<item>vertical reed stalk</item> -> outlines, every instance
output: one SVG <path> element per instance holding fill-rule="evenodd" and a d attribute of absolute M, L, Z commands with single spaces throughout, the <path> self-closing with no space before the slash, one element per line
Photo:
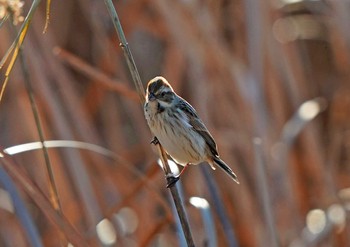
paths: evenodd
<path fill-rule="evenodd" d="M 143 105 L 145 100 L 143 84 L 142 83 L 135 63 L 123 31 L 119 18 L 111 0 L 105 0 L 106 5 L 114 25 L 117 32 L 121 47 L 122 47 L 124 54 L 126 60 L 136 88 L 139 95 L 141 104 Z M 189 224 L 184 207 L 183 203 L 178 190 L 176 186 L 170 186 L 170 191 L 173 198 L 174 202 L 181 224 L 188 246 L 193 247 L 194 244 Z M 167 178 L 171 175 L 171 171 L 168 163 L 166 154 L 164 150 L 160 144 L 157 144 L 158 152 L 163 164 L 164 171 Z"/>

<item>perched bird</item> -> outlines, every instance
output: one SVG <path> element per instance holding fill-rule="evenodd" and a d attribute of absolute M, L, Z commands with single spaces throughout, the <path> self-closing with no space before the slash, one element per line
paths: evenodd
<path fill-rule="evenodd" d="M 177 163 L 184 167 L 178 177 L 178 179 L 189 164 L 195 165 L 205 161 L 215 170 L 215 165 L 217 165 L 227 173 L 235 182 L 239 184 L 236 174 L 232 170 L 225 162 L 220 159 L 215 141 L 193 107 L 185 100 L 176 94 L 171 86 L 165 78 L 158 76 L 149 81 L 147 86 L 146 97 L 144 108 L 145 117 L 150 128 L 155 137 L 153 142 L 158 141 L 163 147 L 167 153 Z"/>

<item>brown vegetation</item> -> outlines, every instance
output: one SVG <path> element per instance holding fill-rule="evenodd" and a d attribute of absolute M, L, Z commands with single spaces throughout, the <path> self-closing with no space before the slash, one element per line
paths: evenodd
<path fill-rule="evenodd" d="M 348 218 L 350 175 L 349 159 L 350 101 L 350 35 L 347 27 L 349 6 L 343 1 L 257 1 L 249 0 L 189 1 L 135 0 L 131 1 L 117 1 L 115 5 L 144 85 L 157 74 L 166 77 L 176 91 L 194 106 L 217 141 L 221 156 L 237 174 L 241 183 L 237 185 L 221 171 L 211 171 L 206 165 L 190 167 L 181 179 L 184 200 L 196 246 L 204 246 L 217 238 L 217 246 L 350 246 Z M 46 5 L 43 1 L 36 10 L 23 44 L 23 62 L 20 55 L 12 72 L 0 103 L 0 126 L 1 165 L 14 181 L 39 233 L 43 246 L 67 246 L 68 241 L 77 246 L 180 246 L 176 227 L 176 220 L 163 172 L 157 164 L 158 155 L 149 143 L 152 137 L 148 129 L 138 97 L 104 1 L 52 1 L 48 31 L 44 34 Z M 0 235 L 0 246 L 30 246 L 27 227 L 20 223 L 19 209 L 14 210 L 5 185 L 0 183 Z M 93 151 L 69 147 L 48 149 L 48 160 L 41 149 L 12 155 L 1 150 L 20 144 L 41 141 L 37 128 L 41 126 L 45 140 L 71 140 L 98 145 L 109 150 L 89 146 Z M 0 28 L 0 55 L 1 59 L 15 39 L 20 23 L 15 27 L 8 20 Z M 208 235 L 201 211 L 188 202 L 191 197 L 201 197 L 208 201 L 214 222 L 212 235 Z M 59 202 L 50 207 L 55 193 L 49 182 L 48 161 L 52 166 Z M 36 121 L 28 91 L 33 93 L 41 125 Z M 2 87 L 9 58 L 0 72 Z M 23 16 L 28 10 L 32 1 L 25 1 Z M 103 239 L 108 231 L 112 232 L 109 239 Z"/>

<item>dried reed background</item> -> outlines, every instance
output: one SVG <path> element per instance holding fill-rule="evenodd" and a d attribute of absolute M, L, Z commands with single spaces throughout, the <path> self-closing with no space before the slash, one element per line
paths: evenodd
<path fill-rule="evenodd" d="M 238 186 L 220 171 L 212 171 L 205 166 L 191 167 L 181 179 L 183 193 L 194 239 L 197 246 L 349 246 L 350 156 L 350 60 L 349 3 L 345 1 L 259 1 L 249 0 L 185 1 L 140 0 L 115 2 L 116 7 L 144 84 L 155 75 L 163 75 L 171 82 L 175 90 L 195 107 L 217 141 L 222 158 L 236 171 L 242 184 Z M 0 145 L 4 148 L 40 140 L 25 84 L 30 80 L 38 109 L 45 140 L 72 140 L 95 144 L 111 150 L 117 155 L 112 157 L 74 148 L 49 148 L 48 153 L 54 174 L 63 214 L 58 214 L 47 204 L 50 193 L 43 151 L 39 150 L 4 157 L 1 163 L 12 177 L 40 235 L 43 246 L 67 246 L 67 241 L 75 240 L 75 246 L 184 246 L 177 235 L 176 220 L 165 184 L 164 174 L 156 163 L 157 157 L 149 143 L 152 137 L 148 129 L 110 18 L 103 1 L 81 1 L 52 1 L 49 26 L 46 34 L 42 34 L 45 24 L 45 2 L 41 3 L 35 13 L 23 46 L 24 67 L 28 68 L 26 76 L 18 58 L 0 105 Z M 19 221 L 20 208 L 15 209 L 2 179 L 3 186 L 0 192 L 0 246 L 30 246 L 29 228 Z M 8 20 L 0 29 L 0 53 L 2 57 L 17 34 Z M 201 197 L 209 202 L 213 223 L 206 224 L 208 210 L 201 211 L 188 202 L 190 197 Z M 24 12 L 28 11 L 31 1 L 25 1 Z M 6 71 L 2 67 L 0 77 L 2 83 Z M 42 191 L 47 197 L 40 197 Z"/>

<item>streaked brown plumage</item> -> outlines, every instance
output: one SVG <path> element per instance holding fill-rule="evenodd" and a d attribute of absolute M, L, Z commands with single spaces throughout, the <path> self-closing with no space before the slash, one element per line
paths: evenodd
<path fill-rule="evenodd" d="M 152 132 L 170 156 L 179 164 L 185 166 L 189 164 L 195 165 L 205 161 L 215 170 L 215 163 L 226 172 L 235 182 L 239 183 L 235 174 L 220 158 L 217 150 L 217 146 L 213 138 L 193 107 L 185 100 L 176 94 L 165 78 L 157 76 L 148 83 L 146 95 L 146 101 L 144 107 L 144 111 L 147 122 Z"/>

